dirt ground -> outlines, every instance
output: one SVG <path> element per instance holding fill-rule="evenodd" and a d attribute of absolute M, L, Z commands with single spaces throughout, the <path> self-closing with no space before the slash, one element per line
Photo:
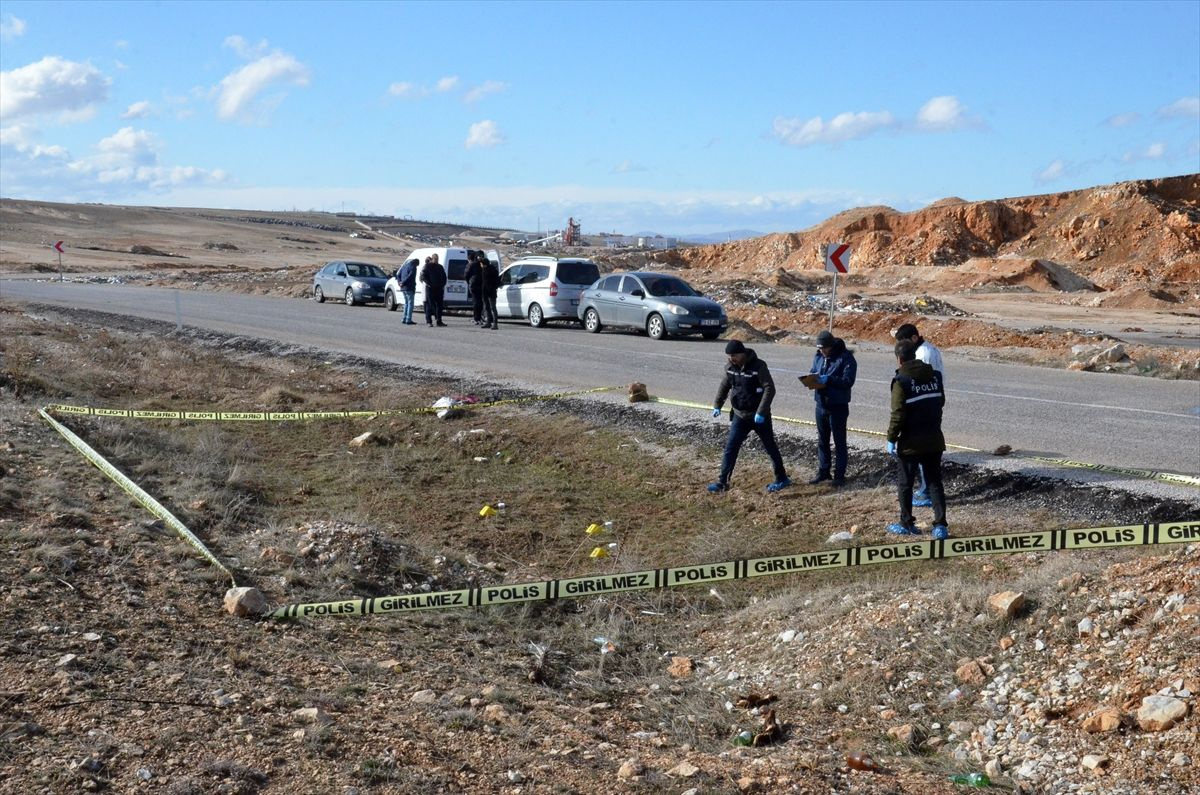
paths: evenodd
<path fill-rule="evenodd" d="M 8 584 L 0 598 L 0 780 L 13 792 L 318 793 L 432 792 L 527 793 L 655 792 L 944 793 L 959 791 L 947 776 L 987 770 L 1001 792 L 1184 793 L 1196 786 L 1200 546 L 992 556 L 868 569 L 850 579 L 834 571 L 549 603 L 371 617 L 260 621 L 227 615 L 221 598 L 231 582 L 65 444 L 34 409 L 51 402 L 144 409 L 315 410 L 420 407 L 445 394 L 491 399 L 518 397 L 488 383 L 451 382 L 411 368 L 274 349 L 252 341 L 67 310 L 31 312 L 0 304 L 6 334 L 0 383 L 0 577 Z M 709 498 L 702 489 L 720 456 L 721 433 L 708 423 L 670 422 L 637 407 L 567 400 L 513 404 L 444 420 L 428 414 L 302 423 L 213 423 L 68 417 L 60 419 L 185 522 L 237 576 L 276 604 L 429 591 L 830 549 L 829 534 L 850 530 L 858 543 L 881 543 L 895 507 L 888 464 L 881 454 L 856 455 L 845 491 L 802 485 L 768 496 L 769 463 L 751 446 L 730 495 Z M 1200 507 L 955 467 L 947 480 L 956 536 L 1194 518 Z M 1182 705 L 1184 715 L 1151 730 L 1138 723 L 1139 706 L 1152 694 Z M 994 613 L 988 598 L 1005 590 L 1022 592 L 1026 606 L 1007 618 Z M 735 745 L 739 732 L 760 732 L 769 709 L 781 728 L 761 747 Z M 812 441 L 784 435 L 780 444 L 788 461 L 811 461 Z M 863 772 L 846 764 L 851 754 L 870 755 L 880 770 Z M 502 502 L 503 513 L 482 519 L 478 508 Z M 611 528 L 595 539 L 583 529 L 607 521 Z M 357 448 L 349 442 L 369 430 L 374 442 Z M 176 379 L 184 362 L 197 378 Z"/>

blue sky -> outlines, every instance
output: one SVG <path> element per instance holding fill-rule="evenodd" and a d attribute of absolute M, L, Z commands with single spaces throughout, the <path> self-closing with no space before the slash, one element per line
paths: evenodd
<path fill-rule="evenodd" d="M 584 232 L 710 233 L 731 230 L 800 230 L 848 207 L 881 203 L 906 211 L 950 195 L 972 200 L 1042 193 L 1200 171 L 1200 2 L 815 3 L 506 3 L 4 2 L 0 8 L 0 194 L 7 198 L 254 209 L 350 210 L 527 229 L 560 228 L 569 215 L 582 220 Z"/>

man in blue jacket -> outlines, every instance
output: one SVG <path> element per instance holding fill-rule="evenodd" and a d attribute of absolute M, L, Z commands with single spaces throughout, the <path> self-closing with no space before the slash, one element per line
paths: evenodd
<path fill-rule="evenodd" d="M 726 345 L 725 352 L 728 357 L 728 363 L 714 403 L 713 417 L 719 417 L 725 400 L 729 396 L 731 405 L 729 434 L 726 442 L 719 479 L 706 488 L 712 494 L 726 491 L 742 445 L 752 431 L 757 433 L 773 465 L 775 480 L 765 488 L 773 493 L 791 485 L 773 431 L 770 408 L 775 392 L 774 383 L 766 363 L 758 358 L 754 350 L 745 347 L 741 341 L 731 340 Z"/>
<path fill-rule="evenodd" d="M 404 297 L 403 325 L 414 325 L 412 318 L 417 274 L 417 259 L 413 258 L 407 261 L 400 269 L 397 275 L 397 279 Z"/>
<path fill-rule="evenodd" d="M 814 357 L 808 380 L 801 378 L 813 391 L 816 405 L 815 416 L 818 433 L 818 472 L 808 483 L 815 484 L 831 480 L 834 487 L 844 486 L 848 458 L 847 447 L 847 424 L 852 388 L 856 380 L 857 364 L 852 352 L 847 349 L 843 340 L 835 337 L 829 330 L 822 330 L 816 339 L 818 350 Z M 831 473 L 831 436 L 835 450 Z"/>

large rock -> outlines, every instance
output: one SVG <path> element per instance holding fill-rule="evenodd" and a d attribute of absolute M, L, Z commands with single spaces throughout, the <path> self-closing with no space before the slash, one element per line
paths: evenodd
<path fill-rule="evenodd" d="M 265 596 L 258 589 L 250 587 L 236 587 L 228 590 L 225 595 L 224 600 L 225 609 L 232 615 L 240 617 L 265 615 L 269 610 L 269 605 Z"/>
<path fill-rule="evenodd" d="M 1117 709 L 1110 707 L 1103 707 L 1094 711 L 1083 720 L 1081 727 L 1084 731 L 1091 733 L 1106 733 L 1118 730 L 1121 725 L 1121 713 Z"/>
<path fill-rule="evenodd" d="M 1012 619 L 1019 615 L 1025 604 L 1025 598 L 1022 592 L 1005 591 L 990 596 L 987 603 L 997 615 L 1005 619 Z"/>
<path fill-rule="evenodd" d="M 1183 700 L 1167 696 L 1153 695 L 1144 698 L 1136 716 L 1139 726 L 1146 731 L 1161 731 L 1169 728 L 1188 714 L 1188 705 Z"/>

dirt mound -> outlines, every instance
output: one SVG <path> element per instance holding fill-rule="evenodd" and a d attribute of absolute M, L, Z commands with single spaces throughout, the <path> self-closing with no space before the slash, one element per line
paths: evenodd
<path fill-rule="evenodd" d="M 1200 282 L 1200 175 L 1192 175 L 1130 182 L 1065 193 L 978 202 L 944 199 L 918 211 L 902 213 L 888 207 L 857 208 L 839 214 L 807 230 L 683 250 L 688 267 L 765 276 L 780 270 L 823 270 L 818 246 L 835 240 L 854 247 L 852 270 L 860 272 L 898 266 L 955 266 L 992 259 L 1031 262 L 1050 288 L 1064 290 L 1091 289 L 1090 282 L 1105 289 L 1126 283 L 1130 276 L 1156 287 L 1165 278 L 1188 282 Z"/>

